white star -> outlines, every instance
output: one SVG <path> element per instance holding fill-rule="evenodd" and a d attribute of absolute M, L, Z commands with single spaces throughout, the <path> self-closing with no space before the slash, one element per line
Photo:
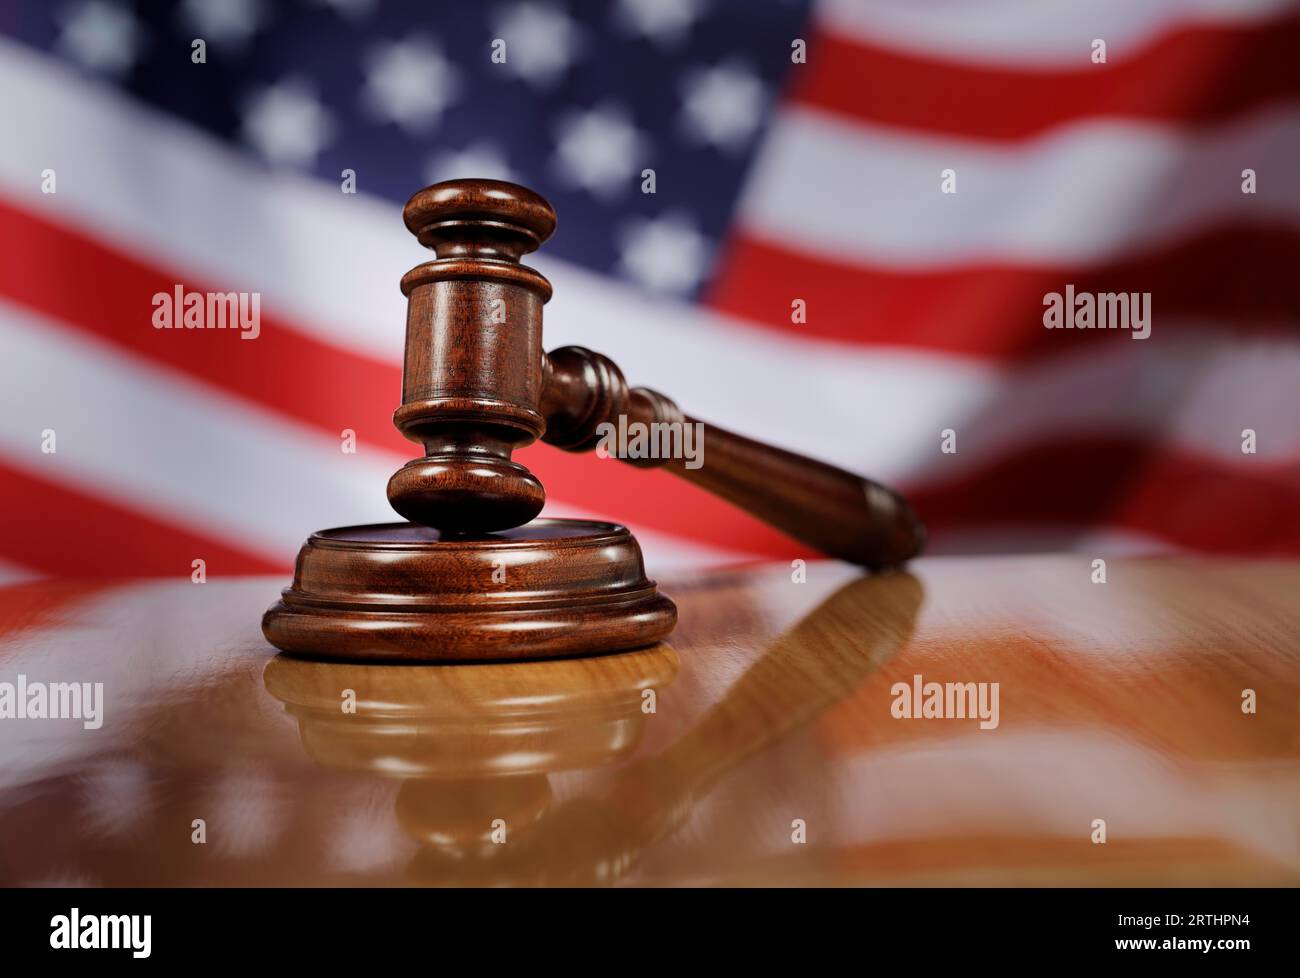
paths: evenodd
<path fill-rule="evenodd" d="M 264 21 L 264 10 L 259 0 L 184 0 L 179 12 L 183 22 L 197 32 L 197 36 L 212 44 L 234 48 L 243 48 Z"/>
<path fill-rule="evenodd" d="M 362 99 L 371 112 L 384 121 L 392 121 L 412 132 L 425 132 L 435 125 L 445 109 L 458 94 L 461 86 L 453 65 L 444 58 L 437 46 L 426 38 L 413 36 L 404 41 L 386 44 L 372 51 L 366 59 L 366 85 Z"/>
<path fill-rule="evenodd" d="M 749 69 L 736 63 L 692 72 L 684 81 L 682 87 L 683 95 L 682 124 L 687 134 L 701 142 L 734 151 L 743 149 L 759 126 L 766 97 L 763 82 Z"/>
<path fill-rule="evenodd" d="M 701 13 L 701 0 L 619 0 L 615 16 L 623 27 L 663 45 L 678 45 L 688 37 L 691 26 Z"/>
<path fill-rule="evenodd" d="M 335 127 L 332 119 L 317 99 L 312 85 L 298 79 L 289 79 L 260 91 L 247 101 L 243 122 L 243 136 L 271 163 L 311 166 L 323 147 L 332 137 Z"/>
<path fill-rule="evenodd" d="M 620 236 L 621 246 L 620 267 L 623 273 L 650 291 L 683 294 L 693 289 L 704 276 L 709 254 L 708 243 L 689 219 L 682 215 L 668 215 L 651 220 L 637 219 L 625 226 Z"/>
<path fill-rule="evenodd" d="M 581 33 L 575 22 L 560 9 L 548 5 L 517 3 L 509 7 L 498 10 L 493 21 L 494 37 L 506 41 L 504 66 L 513 74 L 534 86 L 547 86 L 557 81 L 575 59 L 582 45 Z"/>
<path fill-rule="evenodd" d="M 626 190 L 635 179 L 648 152 L 647 142 L 622 110 L 606 105 L 584 112 L 572 113 L 560 119 L 556 128 L 557 148 L 555 163 L 562 178 L 571 184 L 603 197 L 611 198 Z"/>
<path fill-rule="evenodd" d="M 88 69 L 112 75 L 121 75 L 133 65 L 144 43 L 144 34 L 134 16 L 127 10 L 119 6 L 99 0 L 90 0 L 71 8 L 65 8 L 61 16 L 62 30 L 57 45 L 64 54 Z"/>
<path fill-rule="evenodd" d="M 517 177 L 512 173 L 505 156 L 496 146 L 486 142 L 475 142 L 461 151 L 445 151 L 433 156 L 425 170 L 425 179 L 431 183 L 460 178 L 480 178 L 515 181 Z"/>

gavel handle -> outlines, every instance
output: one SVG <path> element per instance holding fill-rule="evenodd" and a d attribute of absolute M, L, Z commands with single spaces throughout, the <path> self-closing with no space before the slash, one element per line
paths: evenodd
<path fill-rule="evenodd" d="M 835 467 L 705 424 L 701 466 L 689 468 L 685 457 L 623 459 L 639 467 L 662 467 L 736 505 L 782 531 L 828 555 L 874 569 L 898 566 L 921 552 L 925 538 L 924 528 L 902 496 L 885 486 Z M 602 424 L 618 425 L 622 415 L 628 424 L 698 424 L 662 394 L 643 388 L 630 389 L 618 367 L 608 358 L 581 347 L 563 347 L 544 357 L 541 411 L 548 425 L 542 440 L 569 451 L 589 451 L 601 442 Z"/>

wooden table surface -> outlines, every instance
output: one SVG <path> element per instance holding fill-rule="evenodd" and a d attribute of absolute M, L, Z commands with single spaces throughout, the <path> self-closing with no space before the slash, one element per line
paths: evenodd
<path fill-rule="evenodd" d="M 1092 583 L 1089 556 L 924 559 L 910 573 L 870 579 L 839 563 L 811 563 L 801 584 L 785 565 L 659 577 L 681 610 L 672 644 L 632 653 L 560 662 L 426 667 L 329 665 L 274 657 L 258 631 L 259 617 L 285 581 L 262 578 L 207 582 L 37 582 L 0 588 L 0 682 L 104 682 L 104 726 L 88 731 L 79 720 L 0 719 L 0 881 L 6 884 L 231 885 L 864 883 L 869 884 L 1292 884 L 1300 882 L 1300 564 L 1162 558 L 1110 560 L 1105 584 Z M 998 682 L 998 726 L 985 730 L 978 719 L 895 718 L 895 683 Z M 1246 689 L 1255 691 L 1256 712 L 1242 711 Z M 201 818 L 207 841 L 193 841 Z"/>

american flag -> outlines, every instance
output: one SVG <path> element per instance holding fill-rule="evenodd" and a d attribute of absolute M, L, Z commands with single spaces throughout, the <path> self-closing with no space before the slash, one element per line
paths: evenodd
<path fill-rule="evenodd" d="M 202 557 L 212 575 L 282 571 L 315 528 L 394 519 L 383 492 L 389 475 L 418 450 L 395 432 L 405 314 L 398 278 L 428 256 L 402 227 L 400 205 L 419 186 L 454 176 L 506 177 L 538 190 L 557 206 L 560 230 L 532 261 L 556 286 L 544 318 L 547 348 L 575 342 L 611 355 L 632 382 L 665 391 L 695 416 L 900 486 L 931 528 L 932 552 L 1165 549 L 1259 554 L 1300 552 L 1300 9 L 1284 0 L 769 0 L 645 0 L 443 3 L 384 0 L 6 0 L 0 18 L 0 564 L 11 575 L 178 575 Z M 520 455 L 548 487 L 548 513 L 615 519 L 634 528 L 652 566 L 807 556 L 806 549 L 668 475 L 535 445 Z M 153 329 L 151 296 L 175 289 L 261 294 L 262 332 L 249 343 L 229 331 Z M 1151 293 L 1151 332 L 1044 329 L 1045 296 L 1066 290 Z"/>

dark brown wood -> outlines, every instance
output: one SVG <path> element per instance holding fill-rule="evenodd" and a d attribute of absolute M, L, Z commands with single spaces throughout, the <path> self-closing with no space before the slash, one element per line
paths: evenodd
<path fill-rule="evenodd" d="M 263 618 L 263 633 L 279 649 L 305 657 L 354 661 L 477 661 L 589 654 L 646 646 L 666 636 L 676 624 L 676 608 L 646 576 L 639 547 L 625 527 L 602 522 L 538 519 L 527 526 L 477 538 L 446 536 L 433 529 L 408 523 L 341 528 L 314 533 L 299 554 L 293 583 Z"/>
<path fill-rule="evenodd" d="M 878 483 L 823 463 L 737 435 L 712 424 L 703 425 L 703 451 L 699 468 L 688 467 L 682 457 L 623 459 L 639 467 L 662 467 L 748 511 L 825 554 L 875 569 L 897 566 L 918 555 L 923 548 L 926 532 L 909 505 L 898 493 Z M 544 440 L 567 450 L 586 451 L 597 447 L 601 424 L 619 425 L 620 415 L 629 424 L 698 424 L 666 396 L 645 388 L 629 388 L 619 368 L 605 356 L 580 347 L 565 347 L 551 352 L 546 359 L 541 411 L 548 421 Z"/>
<path fill-rule="evenodd" d="M 619 368 L 608 358 L 577 346 L 542 354 L 541 308 L 552 292 L 546 278 L 519 263 L 520 256 L 537 248 L 555 228 L 555 214 L 545 199 L 523 188 L 497 181 L 467 180 L 437 184 L 414 195 L 404 210 L 407 227 L 439 257 L 408 272 L 401 285 L 409 300 L 403 402 L 394 419 L 402 433 L 425 446 L 425 457 L 408 463 L 389 483 L 389 497 L 395 509 L 412 521 L 447 530 L 486 531 L 522 525 L 542 510 L 544 488 L 510 453 L 543 435 L 547 442 L 578 452 L 596 447 L 601 424 L 695 424 L 669 399 L 645 388 L 629 389 Z M 898 565 L 920 553 L 925 532 L 908 504 L 893 490 L 833 467 L 708 425 L 703 467 L 687 467 L 681 459 L 628 459 L 639 466 L 662 466 L 747 510 L 824 553 L 874 568 Z"/>
<path fill-rule="evenodd" d="M 417 266 L 403 277 L 401 287 L 409 302 L 401 405 L 393 418 L 399 432 L 422 445 L 426 456 L 409 463 L 389 480 L 388 497 L 396 512 L 415 522 L 445 530 L 490 531 L 524 525 L 541 511 L 545 497 L 540 481 L 510 456 L 513 450 L 536 441 L 545 426 L 538 409 L 541 381 L 541 308 L 551 295 L 551 284 L 539 273 L 519 263 L 520 256 L 535 249 L 555 228 L 555 214 L 547 202 L 529 190 L 496 180 L 463 180 L 434 185 L 415 194 L 404 208 L 405 224 L 421 243 L 434 249 L 438 259 Z"/>

